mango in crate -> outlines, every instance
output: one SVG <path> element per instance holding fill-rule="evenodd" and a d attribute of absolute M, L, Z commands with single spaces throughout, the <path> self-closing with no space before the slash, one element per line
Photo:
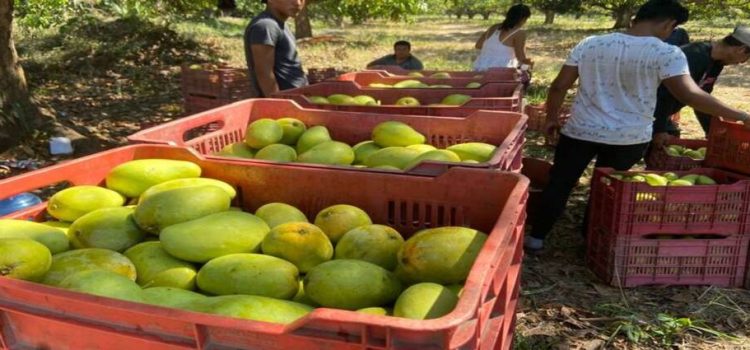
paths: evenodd
<path fill-rule="evenodd" d="M 462 94 L 453 94 L 446 96 L 441 102 L 441 104 L 445 105 L 458 106 L 462 105 L 471 100 L 471 96 Z"/>
<path fill-rule="evenodd" d="M 299 271 L 292 263 L 276 257 L 259 254 L 231 254 L 214 259 L 205 264 L 199 271 L 197 278 L 198 287 L 204 291 L 216 295 L 230 295 L 234 294 L 257 295 L 280 299 L 290 299 L 297 294 L 299 286 L 298 280 L 299 276 Z"/>
<path fill-rule="evenodd" d="M 477 88 L 481 87 L 481 83 L 477 82 L 471 82 L 466 85 L 466 88 Z"/>
<path fill-rule="evenodd" d="M 350 165 L 354 162 L 355 154 L 351 147 L 343 142 L 333 141 L 327 141 L 318 144 L 301 154 L 299 156 L 297 160 L 302 163 L 307 163 L 331 165 Z"/>
<path fill-rule="evenodd" d="M 424 77 L 424 75 L 422 73 L 414 71 L 407 73 L 407 76 L 414 77 Z"/>
<path fill-rule="evenodd" d="M 331 104 L 331 103 L 326 97 L 320 96 L 309 96 L 308 99 L 311 103 L 316 104 Z"/>
<path fill-rule="evenodd" d="M 305 214 L 295 207 L 284 203 L 275 202 L 266 204 L 260 207 L 256 210 L 255 215 L 259 217 L 266 222 L 271 229 L 272 229 L 281 224 L 295 222 L 309 222 L 305 215 Z"/>
<path fill-rule="evenodd" d="M 71 187 L 55 193 L 49 200 L 47 208 L 47 212 L 58 220 L 72 222 L 84 215 L 97 209 L 112 207 L 120 207 L 124 205 L 126 199 L 120 194 L 112 190 L 103 187 L 83 185 Z"/>
<path fill-rule="evenodd" d="M 273 144 L 265 147 L 259 150 L 255 155 L 255 159 L 264 160 L 274 161 L 279 162 L 294 162 L 298 156 L 294 148 L 288 145 L 284 144 Z"/>
<path fill-rule="evenodd" d="M 328 130 L 325 126 L 313 126 L 304 132 L 300 137 L 296 145 L 296 150 L 298 155 L 302 154 L 316 145 L 328 141 L 332 141 L 331 137 Z"/>
<path fill-rule="evenodd" d="M 309 271 L 314 267 L 332 258 L 334 250 L 333 246 L 329 239 L 323 231 L 315 225 L 305 222 L 292 222 L 276 226 L 264 239 L 261 247 L 264 254 L 281 258 L 292 263 L 298 268 L 301 273 L 305 273 Z"/>
<path fill-rule="evenodd" d="M 401 293 L 395 303 L 393 315 L 397 317 L 420 320 L 439 318 L 451 312 L 455 307 L 458 301 L 456 293 L 439 284 L 433 283 L 419 283 L 411 286 Z"/>
<path fill-rule="evenodd" d="M 419 100 L 413 97 L 409 96 L 399 98 L 394 104 L 396 105 L 407 106 L 420 106 L 421 104 Z"/>
<path fill-rule="evenodd" d="M 437 149 L 437 148 L 431 145 L 425 144 L 413 144 L 415 145 L 410 145 L 405 148 L 416 150 L 421 155 L 430 151 L 438 150 Z"/>
<path fill-rule="evenodd" d="M 429 77 L 431 78 L 446 79 L 451 78 L 450 74 L 446 72 L 437 72 L 433 74 Z"/>
<path fill-rule="evenodd" d="M 441 228 L 425 229 L 415 234 L 404 243 L 398 253 L 396 273 L 404 280 L 410 282 L 432 282 L 442 284 L 459 283 L 466 279 L 472 266 L 482 247 L 487 239 L 487 235 L 476 230 L 464 227 L 439 227 Z"/>
<path fill-rule="evenodd" d="M 253 159 L 256 151 L 243 142 L 236 142 L 228 145 L 222 148 L 219 152 L 215 153 L 215 155 L 220 156 Z"/>
<path fill-rule="evenodd" d="M 286 145 L 295 146 L 300 136 L 306 131 L 307 127 L 303 122 L 298 119 L 287 117 L 276 120 L 283 130 L 283 134 L 282 138 L 279 142 Z"/>
<path fill-rule="evenodd" d="M 367 140 L 357 144 L 352 148 L 355 154 L 354 164 L 363 164 L 365 159 L 370 155 L 375 152 L 381 149 L 383 149 L 375 143 L 375 142 L 371 140 Z"/>
<path fill-rule="evenodd" d="M 387 147 L 373 153 L 365 159 L 365 166 L 372 168 L 376 168 L 385 166 L 401 170 L 405 169 L 410 162 L 420 154 L 418 151 L 403 147 Z"/>
<path fill-rule="evenodd" d="M 381 225 L 364 225 L 352 229 L 345 233 L 335 247 L 335 259 L 353 259 L 366 261 L 377 265 L 389 270 L 393 270 L 397 264 L 397 254 L 404 241 L 399 232 L 389 226 Z"/>
<path fill-rule="evenodd" d="M 447 162 L 460 163 L 461 159 L 454 152 L 447 150 L 434 150 L 422 154 L 418 156 L 408 163 L 407 164 L 404 169 L 409 169 L 413 167 L 418 165 L 421 161 L 434 161 Z"/>
<path fill-rule="evenodd" d="M 284 130 L 280 124 L 275 120 L 267 118 L 261 118 L 250 123 L 247 128 L 245 136 L 245 143 L 250 147 L 254 149 L 260 149 L 264 147 L 278 142 L 282 140 L 284 134 Z"/>
<path fill-rule="evenodd" d="M 386 308 L 380 307 L 369 307 L 367 308 L 360 309 L 355 312 L 362 313 L 372 315 L 384 316 L 388 316 L 392 315 L 393 311 Z"/>
<path fill-rule="evenodd" d="M 79 218 L 70 226 L 69 231 L 70 240 L 74 248 L 102 248 L 122 252 L 145 239 L 146 233 L 140 229 L 133 219 L 134 208 L 130 207 L 118 207 L 116 208 L 106 208 L 100 209 L 90 212 Z"/>
<path fill-rule="evenodd" d="M 415 130 L 410 126 L 402 122 L 394 121 L 389 121 L 378 124 L 372 131 L 371 136 L 373 141 L 380 147 L 402 147 L 419 144 L 424 144 L 426 140 L 425 136 Z"/>
<path fill-rule="evenodd" d="M 49 249 L 44 245 L 36 241 L 26 238 L 0 238 L 0 276 L 31 281 L 39 281 L 46 274 L 50 267 L 52 256 Z"/>
<path fill-rule="evenodd" d="M 372 224 L 372 221 L 367 213 L 361 209 L 351 205 L 341 204 L 328 207 L 320 211 L 315 217 L 314 224 L 322 230 L 329 237 L 332 242 L 337 242 L 346 233 L 352 229 L 360 226 Z"/>
<path fill-rule="evenodd" d="M 225 211 L 208 215 L 192 220 L 183 222 L 169 226 L 162 230 L 160 236 L 162 247 L 169 254 L 182 260 L 199 263 L 204 263 L 215 258 L 236 253 L 249 253 L 258 252 L 265 236 L 270 232 L 270 228 L 261 218 L 249 213 L 234 211 Z"/>
<path fill-rule="evenodd" d="M 0 239 L 9 238 L 25 238 L 34 240 L 46 246 L 52 254 L 55 254 L 67 251 L 69 248 L 69 239 L 65 230 L 55 227 L 39 223 L 23 220 L 2 219 L 0 222 Z"/>
<path fill-rule="evenodd" d="M 353 97 L 345 94 L 334 94 L 327 97 L 327 99 L 330 104 L 339 105 L 355 105 L 356 103 Z"/>
<path fill-rule="evenodd" d="M 143 302 L 142 291 L 140 287 L 132 280 L 122 275 L 112 271 L 104 270 L 89 270 L 75 273 L 69 276 L 59 283 L 59 287 L 70 290 L 100 296 L 136 302 Z"/>
<path fill-rule="evenodd" d="M 166 287 L 152 287 L 143 289 L 141 294 L 144 303 L 166 307 L 184 309 L 188 309 L 189 305 L 204 302 L 208 299 L 205 295 L 187 290 L 178 288 Z"/>
<path fill-rule="evenodd" d="M 119 165 L 112 169 L 106 177 L 106 187 L 120 193 L 129 198 L 135 198 L 141 195 L 147 189 L 157 184 L 171 180 L 182 178 L 193 178 L 200 177 L 201 169 L 198 165 L 191 162 L 165 159 L 141 159 L 126 162 Z"/>
<path fill-rule="evenodd" d="M 379 102 L 372 97 L 368 95 L 361 95 L 353 97 L 353 101 L 356 105 L 369 106 L 375 106 L 380 104 Z"/>
<path fill-rule="evenodd" d="M 87 248 L 83 249 L 73 250 L 53 255 L 50 268 L 43 278 L 42 283 L 50 285 L 57 285 L 69 276 L 82 271 L 95 270 L 106 270 L 114 272 L 124 276 L 134 281 L 136 280 L 136 269 L 132 262 L 125 256 L 117 252 L 105 249 L 97 248 Z"/>
<path fill-rule="evenodd" d="M 285 300 L 281 300 L 267 297 L 251 295 L 234 295 L 230 296 L 222 296 L 209 298 L 208 305 L 204 310 L 208 313 L 236 318 L 282 324 L 289 324 L 306 315 L 311 312 L 314 308 L 308 305 Z"/>
<path fill-rule="evenodd" d="M 223 190 L 233 199 L 236 195 L 236 191 L 233 186 L 225 182 L 219 180 L 208 178 L 185 178 L 181 179 L 177 179 L 164 182 L 151 187 L 142 193 L 139 198 L 139 202 L 150 196 L 157 193 L 172 189 L 192 187 L 209 186 L 215 186 Z"/>
<path fill-rule="evenodd" d="M 481 163 L 488 162 L 491 158 L 497 148 L 496 146 L 490 144 L 478 142 L 470 142 L 466 143 L 462 143 L 453 145 L 446 148 L 448 150 L 453 152 L 459 156 L 462 161 L 472 160 Z"/>
<path fill-rule="evenodd" d="M 145 288 L 154 287 L 166 287 L 190 290 L 195 289 L 195 280 L 197 273 L 197 268 L 191 263 L 176 258 L 166 252 L 159 241 L 152 241 L 138 244 L 125 251 L 124 255 L 134 264 L 137 274 L 136 282 Z"/>
<path fill-rule="evenodd" d="M 377 265 L 363 261 L 357 260 L 340 259 L 328 261 L 313 268 L 305 277 L 304 282 L 306 294 L 317 303 L 323 306 L 328 307 L 351 310 L 387 305 L 395 300 L 402 290 L 402 285 L 393 273 Z"/>
<path fill-rule="evenodd" d="M 417 80 L 407 79 L 408 80 L 403 80 L 394 84 L 393 87 L 396 88 L 419 88 L 424 87 L 425 84 Z"/>
<path fill-rule="evenodd" d="M 177 188 L 163 191 L 150 195 L 143 199 L 135 209 L 133 217 L 140 228 L 152 234 L 158 234 L 165 228 L 169 226 L 203 217 L 204 216 L 228 210 L 230 206 L 231 197 L 224 189 L 211 185 L 196 186 Z"/>

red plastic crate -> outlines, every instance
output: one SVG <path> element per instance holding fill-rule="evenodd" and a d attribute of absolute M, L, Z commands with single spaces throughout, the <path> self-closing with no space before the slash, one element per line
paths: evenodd
<path fill-rule="evenodd" d="M 421 71 L 408 70 L 396 65 L 385 65 L 381 66 L 374 66 L 365 71 L 372 71 L 381 72 L 384 76 L 388 75 L 395 76 L 405 76 L 413 72 L 418 72 L 426 77 L 439 72 L 445 72 L 450 74 L 451 78 L 472 78 L 481 74 L 483 79 L 492 79 L 493 81 L 520 80 L 520 73 L 518 69 L 512 68 L 492 68 L 485 71 L 452 71 L 430 70 L 419 70 Z"/>
<path fill-rule="evenodd" d="M 711 123 L 710 132 L 708 138 L 708 144 L 705 162 L 706 166 L 721 168 L 745 174 L 750 174 L 750 130 L 743 125 L 718 118 L 713 118 Z"/>
<path fill-rule="evenodd" d="M 181 88 L 184 96 L 198 96 L 219 99 L 225 99 L 236 100 L 258 96 L 248 77 L 249 71 L 245 68 L 237 68 L 225 67 L 211 68 L 204 64 L 201 69 L 192 69 L 186 64 L 181 67 Z"/>
<path fill-rule="evenodd" d="M 589 233 L 601 229 L 624 236 L 641 236 L 651 234 L 699 234 L 750 235 L 750 177 L 716 169 L 698 168 L 687 171 L 676 171 L 679 176 L 690 173 L 708 175 L 720 184 L 716 185 L 701 185 L 681 187 L 669 186 L 650 186 L 646 183 L 626 182 L 609 177 L 616 170 L 609 168 L 596 168 L 592 179 Z"/>
<path fill-rule="evenodd" d="M 750 236 L 743 235 L 718 236 L 714 239 L 662 239 L 614 234 L 602 227 L 588 232 L 587 263 L 596 275 L 610 285 L 621 287 L 631 287 L 656 284 L 663 285 L 711 285 L 723 287 L 742 287 L 744 275 L 747 269 L 747 260 L 750 241 Z"/>
<path fill-rule="evenodd" d="M 524 113 L 528 116 L 529 124 L 528 130 L 540 132 L 544 132 L 544 127 L 546 123 L 546 104 L 542 103 L 543 104 L 530 105 L 525 105 L 524 109 Z M 566 122 L 569 117 L 571 106 L 567 104 L 564 104 L 561 109 L 559 120 L 562 126 Z M 552 146 L 556 146 L 559 139 L 559 133 L 555 133 L 552 137 L 545 135 L 545 145 Z"/>
<path fill-rule="evenodd" d="M 480 109 L 502 110 L 520 112 L 521 102 L 523 96 L 521 83 L 488 83 L 477 89 L 425 89 L 361 88 L 352 82 L 336 82 L 326 81 L 317 84 L 278 92 L 273 97 L 295 100 L 303 106 L 322 109 L 397 114 L 429 115 L 440 116 L 452 116 L 461 117 Z M 307 96 L 327 96 L 339 93 L 353 96 L 360 95 L 369 95 L 382 102 L 382 106 L 360 106 L 321 104 L 312 104 Z M 463 94 L 472 96 L 471 100 L 460 106 L 427 106 L 431 104 L 440 103 L 443 98 L 452 94 Z M 410 96 L 419 100 L 423 106 L 397 106 L 393 104 L 403 96 Z"/>
<path fill-rule="evenodd" d="M 650 151 L 646 159 L 646 165 L 648 170 L 662 170 L 666 171 L 677 170 L 687 170 L 701 167 L 703 163 L 703 160 L 696 160 L 686 156 L 672 156 L 668 155 L 665 148 L 658 148 Z M 705 140 L 677 139 L 673 139 L 668 142 L 668 145 L 679 145 L 693 149 L 697 149 L 701 147 L 707 147 L 709 141 Z"/>
<path fill-rule="evenodd" d="M 457 307 L 449 314 L 438 319 L 418 321 L 321 308 L 290 325 L 282 325 L 236 319 L 133 303 L 77 293 L 28 282 L 0 278 L 0 312 L 2 316 L 0 343 L 7 348 L 36 348 L 53 346 L 57 349 L 105 348 L 110 349 L 204 349 L 212 348 L 321 349 L 478 349 L 488 337 L 495 337 L 493 325 L 501 323 L 502 332 L 494 344 L 508 344 L 512 335 L 512 308 L 517 299 L 517 281 L 512 281 L 520 263 L 519 246 L 523 236 L 524 207 L 527 198 L 528 180 L 521 175 L 477 169 L 453 168 L 437 178 L 263 164 L 249 165 L 241 162 L 205 160 L 189 149 L 155 145 L 134 145 L 108 151 L 0 181 L 0 198 L 66 181 L 76 185 L 102 183 L 106 175 L 114 166 L 133 159 L 161 158 L 193 161 L 201 166 L 205 177 L 220 179 L 238 188 L 237 204 L 250 212 L 268 202 L 284 202 L 295 206 L 310 216 L 333 204 L 348 203 L 366 210 L 375 222 L 391 225 L 406 237 L 423 228 L 450 225 L 466 225 L 490 234 L 472 269 Z M 40 218 L 41 206 L 13 215 L 18 218 Z"/>
<path fill-rule="evenodd" d="M 454 88 L 465 88 L 467 84 L 474 82 L 482 84 L 492 82 L 508 82 L 512 83 L 520 81 L 517 77 L 511 76 L 503 80 L 498 80 L 490 78 L 486 78 L 460 77 L 444 79 L 439 78 L 400 76 L 395 76 L 385 75 L 376 71 L 365 71 L 361 72 L 353 72 L 340 75 L 329 81 L 350 81 L 355 83 L 360 87 L 367 87 L 371 84 L 379 83 L 392 85 L 405 80 L 416 80 L 431 85 L 441 84 L 446 85 L 450 85 Z"/>
<path fill-rule="evenodd" d="M 498 149 L 489 162 L 478 164 L 425 161 L 405 172 L 409 174 L 438 175 L 455 166 L 464 166 L 476 168 L 492 168 L 511 171 L 519 171 L 521 167 L 521 157 L 525 136 L 526 117 L 520 113 L 495 111 L 478 111 L 464 118 L 439 118 L 420 116 L 369 113 L 358 113 L 305 109 L 293 101 L 277 99 L 251 99 L 178 120 L 139 132 L 129 137 L 130 142 L 143 143 L 166 144 L 191 147 L 212 158 L 225 158 L 211 155 L 226 145 L 243 140 L 247 125 L 256 119 L 291 117 L 299 119 L 308 126 L 323 125 L 328 128 L 333 139 L 352 145 L 371 138 L 372 129 L 378 124 L 385 121 L 398 121 L 406 123 L 425 135 L 429 143 L 440 148 L 463 142 L 484 142 L 497 145 Z M 187 137 L 193 129 L 214 130 L 193 138 Z M 299 166 L 351 169 L 347 167 L 294 163 Z M 262 160 L 242 159 L 246 163 L 269 163 Z M 361 171 L 389 172 L 385 170 L 357 168 Z"/>

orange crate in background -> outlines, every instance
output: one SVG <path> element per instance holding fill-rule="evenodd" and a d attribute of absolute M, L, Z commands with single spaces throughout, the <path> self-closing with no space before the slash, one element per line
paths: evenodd
<path fill-rule="evenodd" d="M 706 166 L 721 168 L 745 174 L 750 174 L 750 129 L 741 124 L 724 120 L 720 118 L 713 118 L 711 124 L 708 140 L 707 152 L 705 162 Z"/>
<path fill-rule="evenodd" d="M 481 109 L 499 110 L 521 112 L 521 103 L 523 96 L 521 83 L 488 83 L 477 89 L 467 88 L 443 89 L 407 88 L 401 89 L 360 87 L 352 81 L 326 81 L 317 84 L 278 92 L 273 97 L 291 99 L 305 107 L 335 110 L 381 113 L 463 117 L 472 112 Z M 379 106 L 316 104 L 311 103 L 308 97 L 313 96 L 329 96 L 333 94 L 346 94 L 351 96 L 368 95 L 381 102 Z M 434 104 L 438 104 L 447 96 L 453 94 L 462 94 L 471 96 L 470 100 L 460 106 L 428 106 Z M 415 97 L 421 104 L 420 106 L 401 106 L 395 105 L 396 100 L 406 96 Z"/>
<path fill-rule="evenodd" d="M 107 151 L 0 181 L 0 198 L 62 182 L 78 185 L 102 184 L 107 173 L 117 165 L 133 159 L 160 158 L 192 161 L 201 166 L 204 177 L 219 179 L 235 186 L 238 191 L 235 205 L 252 212 L 265 203 L 282 202 L 294 205 L 310 217 L 327 206 L 344 203 L 357 206 L 369 213 L 374 222 L 392 226 L 407 237 L 424 228 L 452 225 L 467 226 L 489 233 L 489 237 L 472 268 L 456 308 L 449 314 L 437 319 L 423 321 L 365 314 L 342 310 L 320 308 L 292 324 L 284 325 L 237 319 L 134 303 L 78 293 L 29 282 L 0 278 L 0 311 L 3 315 L 0 336 L 3 346 L 11 349 L 44 347 L 53 344 L 56 349 L 108 348 L 113 350 L 154 349 L 262 348 L 267 349 L 509 349 L 512 340 L 522 249 L 524 210 L 528 194 L 528 180 L 521 175 L 479 169 L 451 168 L 439 177 L 430 177 L 311 168 L 272 164 L 250 164 L 234 161 L 205 160 L 190 149 L 159 145 L 135 145 Z M 40 205 L 18 213 L 13 217 L 43 220 L 44 205 Z"/>
<path fill-rule="evenodd" d="M 185 108 L 188 113 L 195 113 L 239 100 L 258 96 L 257 92 L 251 83 L 248 76 L 249 72 L 247 68 L 216 67 L 212 65 L 200 65 L 200 68 L 186 64 L 181 67 L 181 88 L 185 104 Z"/>
<path fill-rule="evenodd" d="M 518 172 L 521 168 L 521 158 L 525 135 L 526 117 L 521 113 L 497 111 L 477 111 L 464 118 L 438 118 L 422 116 L 320 110 L 303 108 L 293 101 L 278 99 L 250 99 L 141 131 L 129 137 L 130 142 L 165 144 L 191 147 L 210 157 L 228 144 L 243 141 L 248 123 L 263 118 L 276 119 L 286 117 L 299 119 L 309 127 L 319 125 L 326 126 L 333 139 L 352 145 L 370 139 L 375 126 L 386 121 L 399 121 L 409 125 L 426 136 L 428 143 L 440 148 L 466 142 L 485 142 L 499 147 L 488 162 L 478 164 L 425 161 L 405 171 L 410 174 L 430 175 L 435 176 L 454 166 L 464 166 L 478 168 L 489 168 Z M 351 169 L 351 167 L 294 163 L 298 166 Z M 240 160 L 249 163 L 268 163 L 268 161 L 252 159 Z M 193 130 L 205 130 L 204 134 L 190 137 Z M 375 169 L 358 169 L 362 171 L 388 171 Z"/>

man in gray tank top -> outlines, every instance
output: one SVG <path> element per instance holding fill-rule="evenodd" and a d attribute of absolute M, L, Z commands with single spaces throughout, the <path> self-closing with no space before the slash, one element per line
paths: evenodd
<path fill-rule="evenodd" d="M 251 20 L 245 31 L 244 38 L 245 53 L 252 83 L 262 97 L 268 97 L 279 91 L 308 85 L 297 50 L 294 36 L 285 22 L 288 18 L 296 16 L 303 8 L 306 0 L 262 0 L 267 9 Z"/>

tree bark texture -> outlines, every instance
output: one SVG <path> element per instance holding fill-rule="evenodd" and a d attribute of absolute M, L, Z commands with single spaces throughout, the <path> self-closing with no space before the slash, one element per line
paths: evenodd
<path fill-rule="evenodd" d="M 296 39 L 309 38 L 313 36 L 312 28 L 307 5 L 302 10 L 295 18 L 295 33 Z"/>
<path fill-rule="evenodd" d="M 554 10 L 546 10 L 545 12 L 544 10 L 545 18 L 544 24 L 546 25 L 550 25 L 554 23 L 555 15 L 555 14 Z"/>

